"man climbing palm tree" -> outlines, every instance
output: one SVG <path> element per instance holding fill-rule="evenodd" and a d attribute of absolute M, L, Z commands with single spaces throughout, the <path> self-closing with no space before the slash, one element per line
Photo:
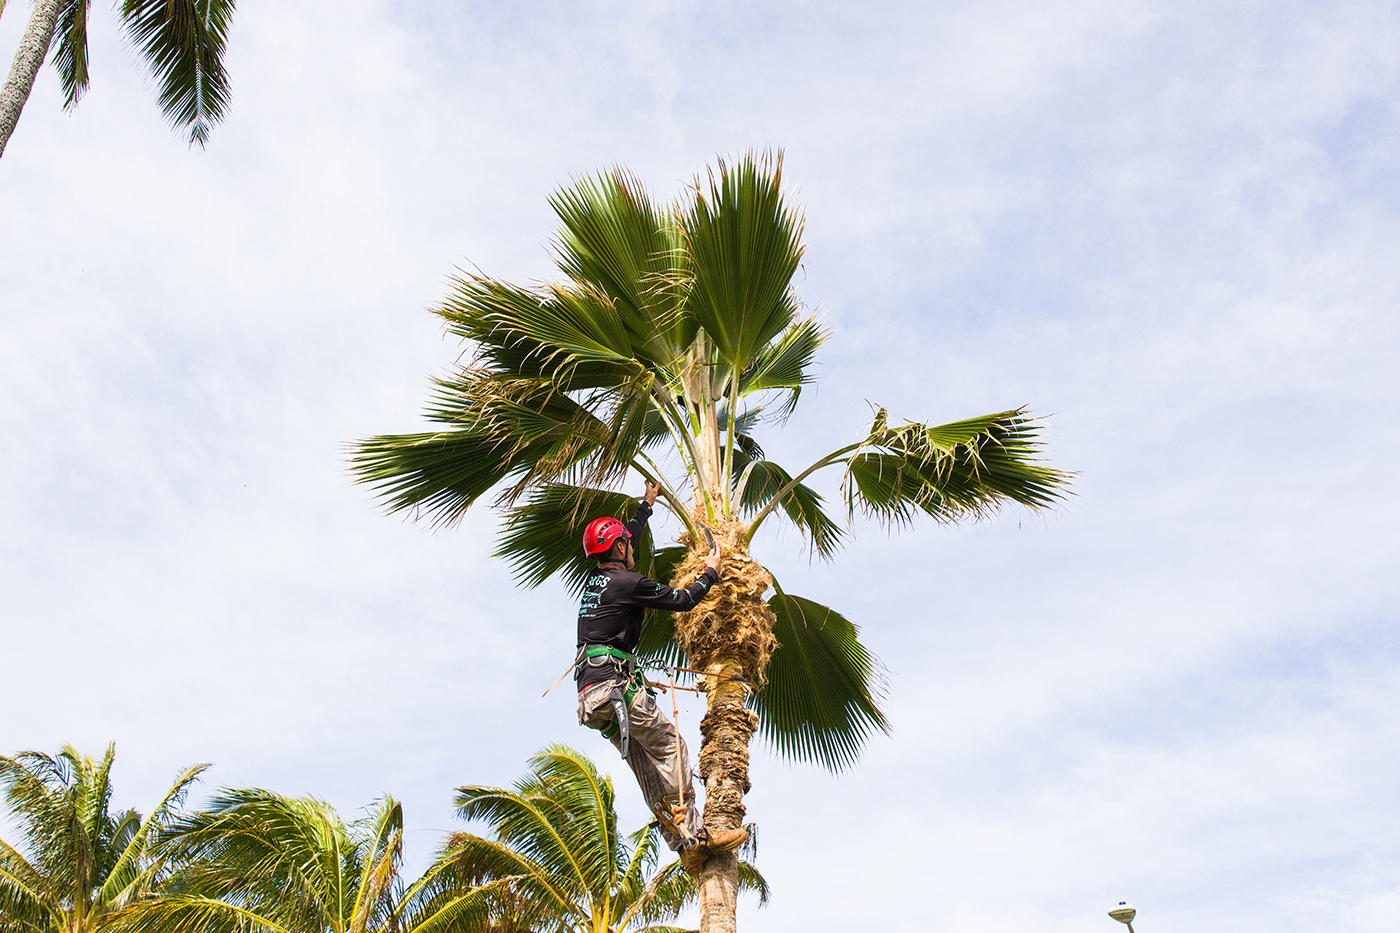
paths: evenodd
<path fill-rule="evenodd" d="M 698 876 L 709 854 L 736 849 L 748 836 L 743 828 L 707 833 L 695 807 L 687 747 L 673 725 L 662 716 L 638 669 L 635 655 L 646 610 L 687 611 L 696 607 L 719 578 L 721 558 L 717 547 L 712 549 L 697 580 L 679 591 L 633 571 L 636 562 L 633 542 L 639 538 L 653 508 L 660 485 L 648 482 L 633 519 L 626 524 L 608 516 L 591 521 L 584 533 L 584 552 L 597 560 L 597 568 L 585 582 L 579 613 L 575 678 L 579 690 L 578 715 L 580 724 L 600 730 L 626 758 L 670 848 L 679 853 L 685 871 Z"/>

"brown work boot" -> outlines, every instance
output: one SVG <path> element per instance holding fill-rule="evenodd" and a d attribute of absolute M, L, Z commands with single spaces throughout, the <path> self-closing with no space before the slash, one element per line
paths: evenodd
<path fill-rule="evenodd" d="M 744 844 L 748 837 L 748 832 L 743 827 L 727 830 L 707 830 L 706 839 L 704 846 L 710 854 L 714 854 L 732 851 Z"/>
<path fill-rule="evenodd" d="M 683 870 L 688 874 L 695 877 L 699 877 L 710 852 L 702 846 L 698 845 L 680 850 L 678 854 Z"/>

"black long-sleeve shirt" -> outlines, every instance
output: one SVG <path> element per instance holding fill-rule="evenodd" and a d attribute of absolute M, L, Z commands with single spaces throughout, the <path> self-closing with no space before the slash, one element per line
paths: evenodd
<path fill-rule="evenodd" d="M 697 606 L 720 576 L 708 566 L 694 582 L 679 591 L 639 573 L 622 569 L 616 562 L 595 570 L 585 583 L 578 616 L 578 650 L 590 645 L 604 645 L 633 654 L 639 641 L 645 609 L 652 608 L 671 611 L 687 611 Z M 581 662 L 575 675 L 579 689 L 615 674 L 613 665 L 591 665 Z M 636 514 L 626 525 L 635 545 L 652 510 L 644 500 L 639 502 Z"/>

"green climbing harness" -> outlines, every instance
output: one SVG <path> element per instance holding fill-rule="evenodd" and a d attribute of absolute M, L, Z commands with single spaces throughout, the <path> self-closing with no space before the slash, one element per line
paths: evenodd
<path fill-rule="evenodd" d="M 646 688 L 646 683 L 634 655 L 605 645 L 588 645 L 583 650 L 577 663 L 598 666 L 611 662 L 616 668 L 619 676 L 613 687 L 609 700 L 614 712 L 614 721 L 601 730 L 602 735 L 609 740 L 619 736 L 619 750 L 625 760 L 628 756 L 630 741 L 629 709 L 636 694 Z"/>

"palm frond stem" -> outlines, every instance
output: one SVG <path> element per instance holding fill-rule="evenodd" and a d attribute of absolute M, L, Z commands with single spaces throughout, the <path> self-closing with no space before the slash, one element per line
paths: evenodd
<path fill-rule="evenodd" d="M 795 476 L 776 493 L 765 505 L 761 507 L 750 522 L 747 534 L 747 540 L 752 541 L 753 537 L 762 521 L 779 506 L 783 499 L 807 477 L 821 468 L 841 461 L 842 457 L 865 446 L 866 440 L 842 448 L 823 457 Z"/>
<path fill-rule="evenodd" d="M 707 487 L 708 484 L 704 461 L 700 454 L 696 449 L 690 432 L 682 425 L 677 424 L 674 419 L 674 397 L 658 382 L 652 386 L 653 395 L 663 404 L 657 405 L 657 411 L 667 423 L 678 442 L 678 448 L 684 461 L 688 459 L 695 475 L 697 495 L 706 508 L 707 513 L 713 522 L 714 514 Z M 681 508 L 680 514 L 687 513 L 687 509 Z M 694 531 L 693 525 L 687 524 Z"/>
<path fill-rule="evenodd" d="M 758 463 L 762 461 L 756 458 L 750 460 L 741 474 L 734 490 L 733 499 L 736 503 L 742 503 L 750 480 Z"/>
<path fill-rule="evenodd" d="M 730 496 L 733 474 L 734 450 L 739 421 L 737 414 L 739 394 L 739 372 L 737 368 L 732 368 L 728 380 L 730 389 L 729 396 L 728 434 L 722 488 L 724 499 L 724 510 L 726 515 L 730 515 Z"/>
<path fill-rule="evenodd" d="M 638 457 L 643 460 L 651 472 L 634 462 L 633 466 L 645 479 L 659 484 L 661 492 L 674 512 L 684 524 L 694 540 L 699 540 L 702 536 L 699 528 L 694 521 L 679 494 L 666 482 L 664 473 L 654 461 L 643 452 L 639 452 Z"/>

